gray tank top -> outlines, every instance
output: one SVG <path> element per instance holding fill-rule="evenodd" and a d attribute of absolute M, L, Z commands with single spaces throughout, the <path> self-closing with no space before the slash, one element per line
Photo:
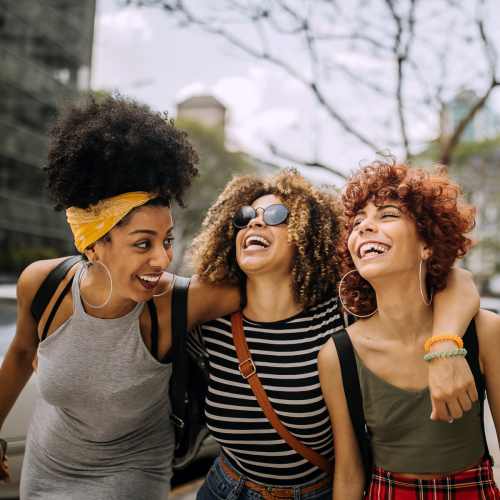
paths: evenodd
<path fill-rule="evenodd" d="M 366 423 L 370 432 L 373 455 L 375 465 L 391 472 L 422 473 L 445 473 L 462 470 L 479 462 L 485 452 L 481 424 L 481 404 L 476 400 L 471 410 L 465 413 L 463 417 L 451 423 L 430 420 L 431 406 L 430 392 L 428 388 L 418 391 L 410 391 L 399 388 L 385 381 L 366 367 L 355 351 L 355 355 L 363 402 Z"/>
<path fill-rule="evenodd" d="M 105 500 L 131 498 L 148 500 L 165 499 L 169 488 L 174 442 L 174 431 L 170 421 L 171 406 L 168 396 L 168 386 L 171 373 L 171 364 L 162 364 L 153 357 L 144 343 L 139 328 L 139 317 L 145 304 L 138 304 L 125 316 L 112 319 L 100 319 L 88 315 L 82 306 L 78 285 L 80 270 L 75 277 L 72 287 L 74 314 L 39 345 L 37 379 L 40 396 L 29 431 L 21 483 L 21 499 Z"/>

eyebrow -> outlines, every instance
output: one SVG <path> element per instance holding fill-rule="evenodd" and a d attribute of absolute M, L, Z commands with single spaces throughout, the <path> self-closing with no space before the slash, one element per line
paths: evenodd
<path fill-rule="evenodd" d="M 394 208 L 400 211 L 401 211 L 401 208 L 399 206 L 392 204 L 386 204 L 388 205 L 377 206 L 377 211 L 383 210 L 389 208 Z M 357 212 L 356 212 L 355 216 L 366 214 L 366 212 L 364 209 Z"/>
<path fill-rule="evenodd" d="M 152 230 L 148 229 L 139 229 L 132 231 L 128 234 L 130 235 L 141 234 L 146 234 L 150 235 L 155 236 L 158 234 L 157 231 Z M 167 231 L 167 235 L 168 235 L 173 232 L 173 226 Z"/>

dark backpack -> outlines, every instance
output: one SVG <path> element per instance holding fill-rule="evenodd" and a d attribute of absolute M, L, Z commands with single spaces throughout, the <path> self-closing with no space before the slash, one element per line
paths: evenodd
<path fill-rule="evenodd" d="M 190 280 L 182 277 L 175 277 L 172 302 L 173 369 L 170 386 L 170 395 L 172 406 L 172 420 L 175 426 L 176 442 L 173 465 L 175 469 L 185 468 L 196 456 L 204 440 L 208 435 L 204 412 L 204 407 L 208 384 L 208 372 L 207 361 L 204 355 L 187 347 L 187 293 Z"/>
<path fill-rule="evenodd" d="M 188 353 L 186 342 L 187 333 L 187 292 L 190 280 L 186 278 L 176 277 L 174 283 L 172 302 L 172 324 L 173 370 L 169 390 L 172 406 L 172 419 L 175 429 L 176 444 L 173 465 L 176 470 L 186 467 L 196 456 L 203 441 L 208 434 L 205 422 L 204 411 L 204 405 L 208 384 L 208 375 L 205 357 L 192 351 Z M 68 257 L 57 265 L 47 276 L 35 295 L 31 307 L 31 312 L 37 324 L 40 320 L 51 299 L 62 281 L 75 264 L 83 260 L 82 255 Z M 71 287 L 72 278 L 59 295 L 48 317 L 43 329 L 41 340 L 46 338 L 50 325 L 64 297 Z M 158 323 L 156 311 L 153 301 L 148 301 L 148 305 L 151 316 L 152 328 L 157 328 Z"/>

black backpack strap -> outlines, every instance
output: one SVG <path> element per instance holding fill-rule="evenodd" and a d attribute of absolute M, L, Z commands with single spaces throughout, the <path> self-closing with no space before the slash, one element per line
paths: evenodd
<path fill-rule="evenodd" d="M 36 293 L 31 306 L 31 312 L 37 324 L 40 320 L 47 306 L 55 292 L 59 284 L 69 271 L 75 264 L 83 259 L 82 255 L 77 255 L 66 258 L 62 261 L 49 273 Z"/>
<path fill-rule="evenodd" d="M 184 422 L 186 407 L 186 395 L 188 384 L 188 357 L 186 345 L 187 327 L 187 305 L 188 289 L 191 279 L 177 276 L 176 275 L 173 287 L 171 316 L 172 326 L 173 366 L 171 385 L 171 391 L 170 395 L 172 406 L 172 419 L 176 427 L 178 432 L 182 433 Z"/>
<path fill-rule="evenodd" d="M 480 407 L 481 424 L 486 457 L 491 459 L 486 437 L 484 422 L 484 405 L 486 393 L 486 387 L 484 375 L 481 373 L 479 358 L 479 345 L 474 318 L 470 323 L 463 338 L 464 346 L 467 351 L 467 360 L 474 378 L 479 399 Z"/>
<path fill-rule="evenodd" d="M 53 307 L 43 328 L 43 331 L 40 340 L 41 341 L 45 340 L 48 334 L 49 328 L 62 301 L 67 293 L 70 289 L 72 285 L 73 281 L 73 276 L 68 282 L 64 288 L 62 292 L 57 299 Z M 50 300 L 50 296 L 47 302 L 47 304 Z M 61 279 L 64 279 L 64 275 Z"/>
<path fill-rule="evenodd" d="M 153 299 L 147 300 L 147 304 L 151 320 L 151 354 L 159 361 L 158 342 L 158 333 L 159 335 L 158 320 L 157 309 Z"/>
<path fill-rule="evenodd" d="M 365 487 L 369 484 L 371 477 L 373 461 L 369 435 L 365 420 L 363 407 L 361 390 L 353 346 L 347 331 L 344 329 L 331 335 L 337 350 L 340 364 L 344 391 L 354 432 L 357 440 L 365 474 Z"/>

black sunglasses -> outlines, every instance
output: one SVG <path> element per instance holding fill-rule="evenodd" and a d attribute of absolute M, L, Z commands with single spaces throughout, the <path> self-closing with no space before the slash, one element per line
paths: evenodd
<path fill-rule="evenodd" d="M 272 204 L 265 208 L 259 207 L 255 209 L 250 206 L 243 206 L 238 210 L 233 219 L 233 225 L 238 229 L 242 229 L 247 227 L 250 221 L 257 217 L 257 211 L 262 209 L 263 219 L 266 225 L 273 226 L 282 224 L 288 219 L 289 212 L 286 206 L 282 204 Z"/>

